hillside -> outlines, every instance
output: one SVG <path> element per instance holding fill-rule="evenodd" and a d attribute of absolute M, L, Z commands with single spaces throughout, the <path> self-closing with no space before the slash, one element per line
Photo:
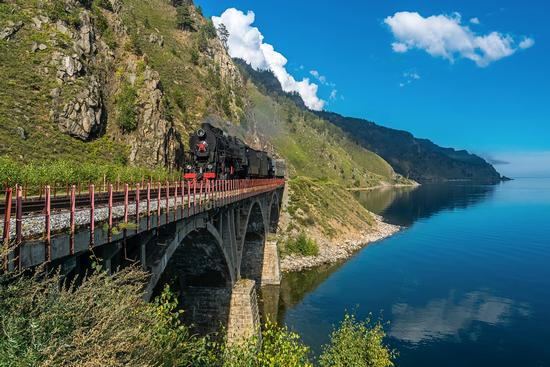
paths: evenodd
<path fill-rule="evenodd" d="M 294 113 L 310 115 L 322 125 L 328 122 L 342 129 L 337 131 L 340 136 L 344 135 L 352 142 L 351 146 L 346 146 L 346 150 L 356 150 L 358 145 L 367 150 L 373 157 L 373 152 L 386 160 L 397 173 L 403 176 L 419 182 L 426 182 L 456 180 L 465 180 L 479 182 L 495 183 L 501 181 L 501 176 L 491 165 L 481 158 L 466 151 L 449 148 L 443 148 L 426 139 L 419 139 L 407 132 L 384 127 L 366 120 L 341 116 L 335 113 L 323 111 L 317 112 L 309 110 L 298 95 L 284 92 L 279 83 L 272 73 L 268 71 L 255 71 L 242 60 L 236 60 L 236 62 L 262 93 L 276 100 L 283 100 L 290 101 L 295 105 Z"/>
<path fill-rule="evenodd" d="M 191 130 L 199 125 L 206 113 L 215 113 L 225 118 L 238 121 L 243 115 L 243 93 L 240 75 L 225 52 L 211 23 L 207 22 L 193 6 L 188 6 L 190 31 L 178 30 L 175 8 L 168 1 L 110 0 L 79 1 L 67 0 L 8 0 L 0 3 L 0 28 L 11 35 L 0 39 L 0 153 L 22 161 L 79 157 L 83 161 L 116 161 L 152 167 L 159 164 L 176 167 L 181 164 L 186 137 Z"/>
<path fill-rule="evenodd" d="M 298 96 L 272 92 L 263 85 L 270 77 L 273 90 L 281 86 L 271 75 L 255 71 L 230 58 L 213 25 L 191 1 L 150 0 L 5 0 L 0 4 L 0 153 L 6 160 L 44 165 L 63 159 L 75 165 L 112 163 L 139 167 L 179 169 L 182 165 L 189 133 L 206 119 L 243 138 L 250 145 L 286 159 L 289 173 L 289 198 L 282 224 L 281 236 L 288 238 L 305 231 L 322 240 L 362 230 L 374 223 L 373 218 L 346 189 L 352 187 L 368 187 L 410 182 L 394 172 L 393 168 L 378 155 L 353 142 L 345 132 L 304 108 Z"/>
<path fill-rule="evenodd" d="M 496 183 L 501 180 L 501 176 L 492 166 L 479 156 L 471 154 L 466 151 L 440 147 L 429 140 L 416 138 L 410 133 L 381 126 L 367 120 L 345 117 L 335 113 L 327 112 L 318 112 L 319 116 L 331 122 L 353 136 L 360 145 L 378 154 L 391 164 L 396 171 L 404 176 L 419 182 L 424 182 L 454 180 L 464 180 L 487 183 Z"/>

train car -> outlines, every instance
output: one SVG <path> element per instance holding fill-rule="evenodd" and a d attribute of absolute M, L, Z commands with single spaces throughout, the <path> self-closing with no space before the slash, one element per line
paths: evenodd
<path fill-rule="evenodd" d="M 286 170 L 286 164 L 285 160 L 279 159 L 271 159 L 271 176 L 277 178 L 285 178 Z"/>
<path fill-rule="evenodd" d="M 272 159 L 265 151 L 256 150 L 248 146 L 238 138 L 229 136 L 220 129 L 204 122 L 199 129 L 189 137 L 190 150 L 186 159 L 184 178 L 196 180 L 207 179 L 263 178 L 285 177 L 285 164 L 283 160 Z"/>
<path fill-rule="evenodd" d="M 247 171 L 248 163 L 246 152 L 247 146 L 238 138 L 229 136 L 224 132 L 208 123 L 202 123 L 201 128 L 191 135 L 189 140 L 190 150 L 188 158 L 186 163 L 184 175 L 185 179 L 218 179 L 241 178 L 245 177 Z"/>

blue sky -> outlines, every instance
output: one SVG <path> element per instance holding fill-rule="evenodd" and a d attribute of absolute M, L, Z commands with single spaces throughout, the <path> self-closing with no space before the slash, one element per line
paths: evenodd
<path fill-rule="evenodd" d="M 267 43 L 288 60 L 282 78 L 290 74 L 289 88 L 303 88 L 304 93 L 315 94 L 311 83 L 319 87 L 311 102 L 315 107 L 326 101 L 324 108 L 346 115 L 365 118 L 385 126 L 407 130 L 419 137 L 428 138 L 440 145 L 467 149 L 488 158 L 511 162 L 510 164 L 496 166 L 499 171 L 514 176 L 550 176 L 550 28 L 547 24 L 550 1 L 451 1 L 447 0 L 419 1 L 306 1 L 196 0 L 207 16 L 220 16 L 227 8 L 235 8 L 245 13 L 253 10 L 255 17 L 250 27 L 257 27 Z M 448 36 L 443 51 L 432 45 L 433 32 L 443 28 Z M 459 36 L 468 37 L 480 47 L 474 50 L 464 49 Z M 299 83 L 304 78 L 310 78 L 310 84 Z"/>

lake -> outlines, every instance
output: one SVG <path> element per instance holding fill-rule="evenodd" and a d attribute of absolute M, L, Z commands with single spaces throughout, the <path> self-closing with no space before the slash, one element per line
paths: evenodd
<path fill-rule="evenodd" d="M 355 311 L 360 318 L 372 313 L 374 318 L 382 317 L 387 323 L 388 343 L 400 352 L 396 365 L 406 367 L 447 366 L 550 366 L 550 179 L 519 179 L 494 186 L 457 184 L 424 185 L 414 189 L 397 189 L 356 193 L 358 199 L 368 208 L 384 217 L 387 221 L 405 227 L 397 235 L 366 247 L 347 262 L 300 273 L 285 275 L 278 297 L 278 319 L 303 336 L 303 340 L 317 352 L 327 340 L 333 324 L 338 323 L 345 311 Z"/>

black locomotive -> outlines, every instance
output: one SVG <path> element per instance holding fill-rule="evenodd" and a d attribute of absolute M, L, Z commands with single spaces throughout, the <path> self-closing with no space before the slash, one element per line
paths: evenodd
<path fill-rule="evenodd" d="M 266 152 L 253 149 L 237 138 L 228 135 L 220 129 L 215 127 L 208 123 L 203 123 L 200 129 L 191 135 L 189 139 L 190 151 L 186 160 L 184 179 L 233 179 L 256 178 L 284 178 L 285 172 L 285 161 L 272 159 Z"/>

